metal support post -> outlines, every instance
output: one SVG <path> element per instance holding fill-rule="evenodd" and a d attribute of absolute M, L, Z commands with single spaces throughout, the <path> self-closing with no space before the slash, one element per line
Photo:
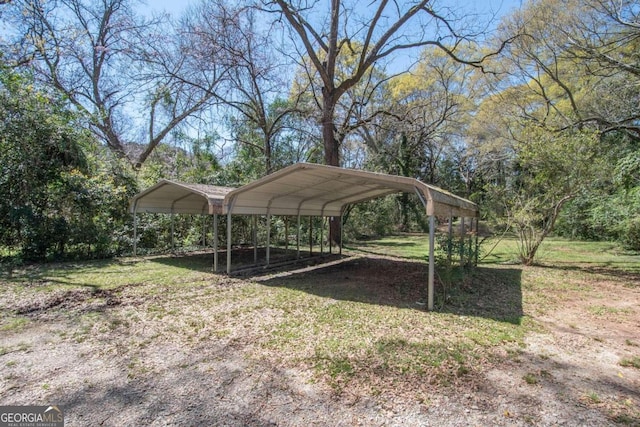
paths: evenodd
<path fill-rule="evenodd" d="M 427 306 L 429 311 L 432 311 L 434 307 L 434 289 L 435 267 L 435 256 L 434 252 L 435 238 L 435 216 L 430 214 L 429 219 L 429 256 L 428 279 L 428 297 Z"/>
<path fill-rule="evenodd" d="M 134 206 L 133 217 L 133 254 L 135 258 L 137 255 L 137 206 Z"/>
<path fill-rule="evenodd" d="M 447 244 L 448 266 L 451 266 L 452 260 L 452 251 L 453 247 L 452 243 L 453 237 L 453 217 L 452 214 L 449 218 L 448 227 L 448 240 Z"/>
<path fill-rule="evenodd" d="M 312 252 L 313 250 L 313 217 L 311 216 L 309 216 L 309 246 L 310 244 L 309 254 L 310 258 L 313 254 Z"/>
<path fill-rule="evenodd" d="M 257 238 L 257 217 L 256 215 L 252 215 L 252 240 L 254 256 L 254 264 L 257 264 L 258 251 L 257 247 L 258 243 Z"/>
<path fill-rule="evenodd" d="M 270 213 L 267 213 L 266 220 L 267 231 L 267 235 L 266 240 L 267 238 L 266 247 L 266 265 L 268 266 L 270 263 L 270 248 L 271 228 L 271 217 Z"/>
<path fill-rule="evenodd" d="M 296 235 L 297 243 L 297 250 L 296 248 L 297 254 L 297 259 L 301 258 L 300 257 L 300 237 L 301 219 L 300 214 L 298 214 L 297 217 L 297 231 Z"/>
<path fill-rule="evenodd" d="M 219 243 L 218 230 L 218 214 L 214 214 L 213 217 L 213 242 L 214 258 L 214 262 L 213 267 L 214 273 L 217 273 L 218 269 L 218 247 Z"/>
<path fill-rule="evenodd" d="M 461 217 L 460 230 L 460 247 L 459 251 L 460 261 L 460 266 L 463 267 L 464 265 L 464 258 L 465 250 L 464 252 L 465 232 L 465 217 Z"/>

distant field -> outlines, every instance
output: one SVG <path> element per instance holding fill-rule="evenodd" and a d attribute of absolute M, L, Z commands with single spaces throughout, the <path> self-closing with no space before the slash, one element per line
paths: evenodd
<path fill-rule="evenodd" d="M 557 238 L 548 238 L 543 243 L 538 252 L 537 263 L 541 265 L 552 264 L 591 264 L 595 266 L 620 268 L 626 271 L 640 272 L 640 254 L 626 251 L 620 248 L 616 243 L 575 241 Z M 428 252 L 428 235 L 407 234 L 396 236 L 386 237 L 370 241 L 361 242 L 351 245 L 355 251 L 382 253 L 396 256 L 424 260 Z M 488 238 L 481 242 L 479 256 L 481 264 L 493 264 L 516 263 L 518 258 L 517 242 L 515 238 Z"/>

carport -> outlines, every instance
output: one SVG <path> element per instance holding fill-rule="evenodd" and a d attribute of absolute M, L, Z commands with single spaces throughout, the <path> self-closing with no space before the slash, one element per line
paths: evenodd
<path fill-rule="evenodd" d="M 435 266 L 434 256 L 435 216 L 449 218 L 449 234 L 453 217 L 460 217 L 463 231 L 465 218 L 471 219 L 471 228 L 475 219 L 477 229 L 478 208 L 475 203 L 413 178 L 307 163 L 298 163 L 238 188 L 222 187 L 180 183 L 164 180 L 133 197 L 131 201 L 131 211 L 134 216 L 134 254 L 136 250 L 136 217 L 138 212 L 179 213 L 206 214 L 213 215 L 214 231 L 214 270 L 218 271 L 218 215 L 227 215 L 227 274 L 231 273 L 231 229 L 233 215 L 261 215 L 267 218 L 267 237 L 266 258 L 269 265 L 269 250 L 271 215 L 297 216 L 299 230 L 301 216 L 326 217 L 341 221 L 347 206 L 398 192 L 414 193 L 421 201 L 429 218 L 429 230 L 428 310 L 433 310 L 433 297 Z M 298 251 L 300 246 L 300 237 L 298 232 Z"/>

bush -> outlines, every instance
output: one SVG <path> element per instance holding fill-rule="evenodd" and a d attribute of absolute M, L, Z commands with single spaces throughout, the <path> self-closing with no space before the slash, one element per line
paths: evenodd
<path fill-rule="evenodd" d="M 626 229 L 622 237 L 622 243 L 626 249 L 628 249 L 636 251 L 640 251 L 640 218 L 636 217 L 629 220 L 626 224 Z"/>

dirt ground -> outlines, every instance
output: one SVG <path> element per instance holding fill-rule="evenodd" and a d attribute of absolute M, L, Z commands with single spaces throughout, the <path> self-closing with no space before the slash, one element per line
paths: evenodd
<path fill-rule="evenodd" d="M 0 329 L 0 405 L 57 404 L 64 408 L 67 426 L 137 426 L 184 425 L 239 426 L 517 426 L 521 425 L 572 426 L 640 425 L 640 369 L 622 361 L 637 361 L 640 354 L 640 277 L 606 272 L 588 272 L 590 278 L 561 292 L 551 291 L 531 304 L 524 288 L 522 313 L 538 325 L 526 335 L 522 347 L 498 349 L 498 358 L 468 375 L 463 383 L 434 387 L 425 401 L 407 400 L 396 383 L 374 394 L 348 387 L 337 393 L 307 367 L 281 363 L 268 357 L 255 357 L 257 336 L 279 317 L 266 306 L 249 314 L 231 335 L 218 335 L 214 321 L 188 326 L 188 314 L 198 307 L 200 319 L 216 319 L 217 313 L 209 312 L 206 304 L 197 304 L 223 289 L 242 289 L 249 282 L 262 281 L 265 277 L 231 278 L 220 276 L 201 286 L 176 289 L 133 286 L 98 292 L 87 289 L 59 290 L 42 301 L 7 290 L 0 297 L 2 313 L 18 313 L 30 319 L 25 327 Z M 348 272 L 349 283 L 374 281 L 380 286 L 393 279 L 388 271 L 380 275 L 382 260 L 370 257 Z M 309 280 L 339 285 L 346 280 L 344 270 L 338 266 L 320 271 L 303 272 Z M 181 334 L 184 326 L 196 328 L 201 335 L 217 339 L 199 339 Z M 544 275 L 547 270 L 541 267 L 526 267 L 522 275 Z M 152 315 L 169 306 L 171 310 L 160 315 Z"/>

